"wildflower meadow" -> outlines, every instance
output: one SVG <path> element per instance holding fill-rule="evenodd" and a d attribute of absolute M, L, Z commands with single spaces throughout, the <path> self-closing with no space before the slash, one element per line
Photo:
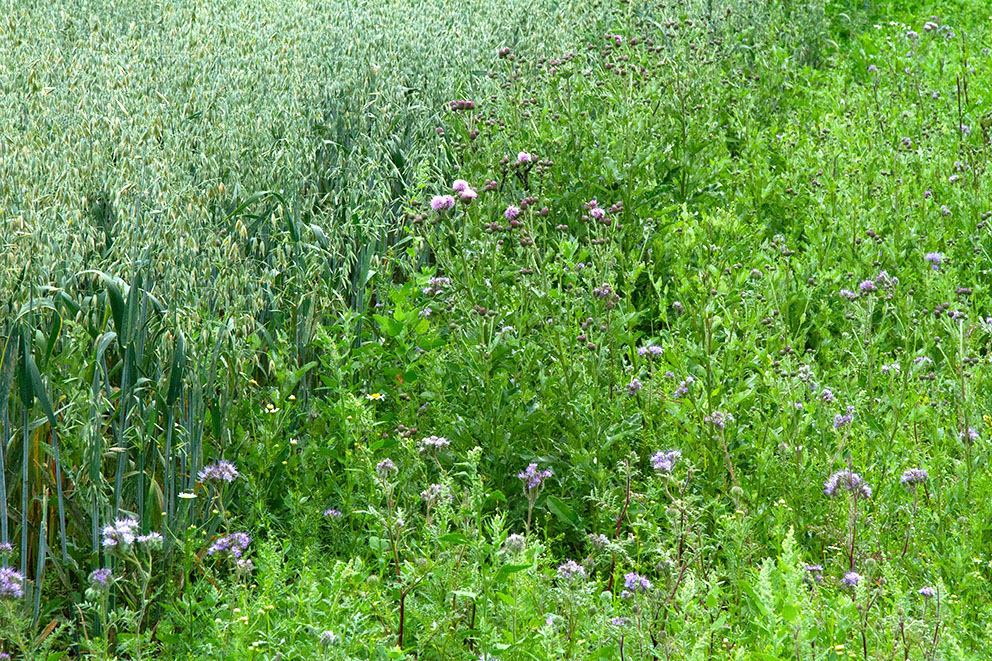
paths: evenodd
<path fill-rule="evenodd" d="M 0 0 L 0 660 L 133 659 L 520 661 L 562 660 L 947 661 L 992 659 L 992 185 L 986 177 L 992 143 L 992 7 L 978 0 L 267 0 L 247 3 L 213 0 Z"/>

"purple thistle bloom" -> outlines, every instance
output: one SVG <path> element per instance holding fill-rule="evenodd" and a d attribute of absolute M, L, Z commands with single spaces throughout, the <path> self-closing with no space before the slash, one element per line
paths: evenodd
<path fill-rule="evenodd" d="M 677 461 L 681 458 L 682 454 L 680 450 L 671 450 L 667 451 L 659 451 L 652 455 L 650 460 L 653 467 L 657 472 L 670 473 L 673 469 Z"/>
<path fill-rule="evenodd" d="M 518 153 L 517 160 L 518 165 L 526 163 L 529 163 L 533 161 L 533 155 L 527 152 L 522 151 Z"/>
<path fill-rule="evenodd" d="M 861 580 L 861 576 L 859 573 L 852 571 L 845 573 L 845 574 L 842 580 L 842 583 L 847 586 L 852 587 L 857 586 Z"/>
<path fill-rule="evenodd" d="M 112 579 L 112 571 L 108 568 L 101 568 L 90 572 L 89 579 L 90 586 L 102 590 L 108 588 Z"/>
<path fill-rule="evenodd" d="M 570 559 L 558 567 L 557 572 L 558 577 L 570 582 L 574 582 L 578 579 L 584 579 L 586 576 L 586 571 L 582 566 L 575 561 Z"/>
<path fill-rule="evenodd" d="M 376 471 L 380 478 L 385 479 L 392 473 L 398 470 L 392 459 L 387 458 L 376 464 Z"/>
<path fill-rule="evenodd" d="M 469 184 L 466 180 L 460 179 L 456 179 L 452 184 L 452 190 L 459 193 L 463 192 L 469 188 Z"/>
<path fill-rule="evenodd" d="M 926 598 L 932 598 L 936 596 L 937 592 L 933 587 L 926 586 L 918 589 L 918 594 Z"/>
<path fill-rule="evenodd" d="M 462 202 L 468 204 L 478 197 L 478 194 L 476 190 L 471 188 L 467 188 L 467 189 L 461 192 L 459 197 Z"/>
<path fill-rule="evenodd" d="M 454 207 L 455 203 L 454 197 L 450 195 L 441 195 L 433 197 L 430 203 L 431 208 L 436 212 L 441 212 L 446 211 Z"/>
<path fill-rule="evenodd" d="M 872 493 L 872 489 L 859 474 L 846 469 L 833 473 L 824 485 L 824 494 L 831 497 L 837 495 L 840 491 L 845 490 L 850 492 L 861 498 L 870 498 Z"/>
<path fill-rule="evenodd" d="M 0 568 L 0 598 L 21 598 L 24 594 L 24 587 L 25 577 L 21 572 L 9 567 Z"/>
<path fill-rule="evenodd" d="M 907 469 L 902 475 L 900 479 L 901 484 L 907 488 L 914 487 L 927 481 L 929 477 L 928 472 L 924 469 Z"/>
<path fill-rule="evenodd" d="M 243 553 L 251 542 L 251 538 L 246 534 L 242 532 L 237 532 L 229 535 L 218 538 L 208 549 L 208 555 L 231 559 L 240 559 Z"/>
<path fill-rule="evenodd" d="M 518 474 L 518 478 L 522 481 L 525 492 L 533 492 L 543 488 L 544 481 L 552 476 L 551 469 L 539 470 L 536 463 L 530 463 L 526 469 Z"/>
<path fill-rule="evenodd" d="M 509 205 L 505 210 L 503 214 L 507 221 L 511 221 L 515 220 L 520 215 L 520 211 L 519 207 L 513 205 Z"/>
<path fill-rule="evenodd" d="M 210 481 L 219 482 L 231 482 L 240 475 L 234 464 L 226 460 L 220 460 L 214 464 L 204 467 L 198 474 L 200 482 L 203 483 Z"/>
<path fill-rule="evenodd" d="M 877 72 L 878 70 L 877 66 L 873 64 L 872 64 L 868 66 L 867 71 L 870 72 Z"/>

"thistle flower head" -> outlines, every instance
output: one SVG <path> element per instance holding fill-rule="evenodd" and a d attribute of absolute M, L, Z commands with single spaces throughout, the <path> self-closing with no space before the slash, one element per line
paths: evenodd
<path fill-rule="evenodd" d="M 519 217 L 520 213 L 520 208 L 514 205 L 509 205 L 505 210 L 503 214 L 507 221 L 512 221 Z"/>
<path fill-rule="evenodd" d="M 459 193 L 463 192 L 469 188 L 469 184 L 466 180 L 460 179 L 456 179 L 452 184 L 452 190 Z"/>
<path fill-rule="evenodd" d="M 454 196 L 445 194 L 447 195 L 442 195 L 434 196 L 431 200 L 430 205 L 433 210 L 439 213 L 449 210 L 454 207 L 455 203 Z"/>

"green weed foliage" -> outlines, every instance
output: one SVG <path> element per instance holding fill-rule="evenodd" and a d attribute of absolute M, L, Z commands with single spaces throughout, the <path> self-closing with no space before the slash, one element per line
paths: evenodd
<path fill-rule="evenodd" d="M 4 0 L 0 29 L 0 652 L 24 659 L 719 659 L 785 661 L 987 659 L 992 618 L 990 342 L 992 67 L 989 8 L 978 2 L 605 1 L 153 2 Z"/>

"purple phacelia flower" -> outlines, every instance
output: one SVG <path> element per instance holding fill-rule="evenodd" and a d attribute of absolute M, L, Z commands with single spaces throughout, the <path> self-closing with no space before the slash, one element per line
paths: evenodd
<path fill-rule="evenodd" d="M 637 395 L 637 394 L 642 388 L 642 384 L 635 376 L 626 387 L 626 391 L 628 395 L 632 397 Z"/>
<path fill-rule="evenodd" d="M 108 568 L 101 568 L 91 572 L 88 579 L 90 586 L 99 590 L 104 590 L 108 588 L 112 580 L 112 571 Z"/>
<path fill-rule="evenodd" d="M 391 474 L 398 470 L 392 459 L 386 458 L 376 464 L 376 472 L 380 478 L 385 479 Z"/>
<path fill-rule="evenodd" d="M 827 388 L 823 388 L 820 393 L 820 398 L 822 402 L 827 403 L 831 403 L 835 401 L 835 397 L 831 389 Z"/>
<path fill-rule="evenodd" d="M 539 470 L 537 463 L 531 463 L 525 470 L 519 473 L 517 477 L 523 482 L 524 491 L 530 493 L 538 491 L 543 487 L 545 481 L 553 475 L 550 469 Z"/>
<path fill-rule="evenodd" d="M 689 393 L 689 387 L 694 381 L 693 377 L 687 376 L 679 385 L 673 393 L 673 399 L 679 399 L 683 397 Z"/>
<path fill-rule="evenodd" d="M 0 543 L 0 558 L 6 559 L 12 557 L 14 550 L 13 545 L 9 542 Z"/>
<path fill-rule="evenodd" d="M 652 465 L 655 471 L 662 473 L 670 473 L 673 469 L 675 465 L 682 455 L 681 451 L 675 449 L 666 451 L 659 451 L 653 454 L 650 459 Z"/>
<path fill-rule="evenodd" d="M 335 519 L 340 518 L 344 515 L 339 509 L 333 508 L 328 508 L 323 513 L 324 518 Z"/>
<path fill-rule="evenodd" d="M 846 469 L 833 473 L 825 483 L 823 491 L 825 495 L 832 497 L 838 495 L 840 491 L 847 491 L 861 498 L 870 498 L 872 493 L 872 488 L 860 475 Z"/>
<path fill-rule="evenodd" d="M 908 488 L 914 488 L 918 485 L 925 483 L 929 479 L 928 472 L 924 469 L 907 469 L 902 475 L 900 479 L 902 485 Z"/>
<path fill-rule="evenodd" d="M 818 582 L 822 581 L 823 577 L 822 573 L 823 571 L 823 566 L 819 564 L 811 565 L 807 564 L 809 565 L 805 565 L 805 570 L 809 576 L 813 581 Z"/>
<path fill-rule="evenodd" d="M 579 564 L 575 561 L 570 559 L 558 567 L 557 572 L 558 577 L 566 581 L 574 583 L 577 580 L 584 579 L 586 576 L 586 571 L 583 566 Z"/>
<path fill-rule="evenodd" d="M 918 589 L 918 594 L 926 598 L 932 598 L 936 596 L 937 592 L 933 587 L 926 586 Z"/>
<path fill-rule="evenodd" d="M 105 526 L 102 531 L 102 545 L 106 548 L 112 548 L 120 546 L 125 547 L 129 546 L 134 543 L 139 525 L 138 521 L 130 518 L 116 519 L 113 523 Z"/>
<path fill-rule="evenodd" d="M 208 555 L 223 558 L 236 560 L 240 558 L 251 542 L 251 538 L 246 533 L 240 532 L 236 532 L 229 535 L 221 537 L 215 540 L 208 550 Z"/>
<path fill-rule="evenodd" d="M 854 300 L 858 298 L 858 295 L 854 292 L 850 290 L 846 289 L 841 289 L 839 293 L 841 297 L 847 300 Z"/>
<path fill-rule="evenodd" d="M 867 67 L 867 71 L 870 72 L 877 72 L 878 70 L 877 66 L 873 64 L 872 64 Z"/>
<path fill-rule="evenodd" d="M 943 253 L 937 252 L 930 252 L 925 254 L 925 260 L 931 264 L 934 270 L 938 270 L 942 264 L 944 257 Z"/>
<path fill-rule="evenodd" d="M 663 349 L 661 346 L 654 344 L 650 345 L 644 346 L 638 348 L 637 352 L 639 356 L 646 356 L 650 357 L 655 356 L 659 356 L 663 354 Z"/>
<path fill-rule="evenodd" d="M 860 582 L 862 577 L 859 573 L 852 571 L 845 573 L 842 582 L 845 586 L 852 587 L 857 586 Z"/>
<path fill-rule="evenodd" d="M 445 277 L 433 277 L 429 279 L 427 286 L 422 289 L 422 293 L 427 296 L 433 296 L 438 295 L 444 292 L 446 287 L 450 286 L 451 282 L 449 278 Z"/>
<path fill-rule="evenodd" d="M 0 599 L 15 598 L 23 597 L 25 578 L 21 572 L 9 567 L 4 567 L 0 569 Z"/>
<path fill-rule="evenodd" d="M 446 448 L 450 446 L 450 442 L 446 438 L 432 435 L 421 439 L 418 443 L 418 450 L 422 453 L 429 451 L 438 451 Z"/>
<path fill-rule="evenodd" d="M 625 618 L 621 617 L 613 617 L 610 621 L 611 625 L 618 627 L 623 627 L 627 624 Z"/>
<path fill-rule="evenodd" d="M 962 441 L 968 440 L 973 441 L 979 440 L 979 434 L 976 429 L 970 427 L 965 431 L 961 432 L 960 436 Z"/>
<path fill-rule="evenodd" d="M 220 460 L 212 465 L 205 466 L 198 474 L 199 481 L 202 483 L 209 482 L 225 482 L 230 483 L 240 475 L 234 464 L 226 460 Z"/>
<path fill-rule="evenodd" d="M 720 429 L 724 429 L 727 423 L 734 420 L 733 414 L 726 413 L 719 411 L 713 411 L 712 413 L 704 417 L 704 422 L 711 424 Z"/>
<path fill-rule="evenodd" d="M 447 489 L 444 485 L 435 483 L 430 485 L 421 492 L 421 499 L 430 505 L 432 505 L 442 499 L 448 493 Z"/>
<path fill-rule="evenodd" d="M 641 592 L 645 592 L 653 588 L 653 584 L 649 579 L 634 572 L 630 572 L 624 575 L 624 587 L 627 592 L 631 594 Z"/>
<path fill-rule="evenodd" d="M 859 285 L 859 290 L 864 294 L 876 292 L 877 291 L 877 287 L 874 281 L 870 280 L 863 280 Z"/>

